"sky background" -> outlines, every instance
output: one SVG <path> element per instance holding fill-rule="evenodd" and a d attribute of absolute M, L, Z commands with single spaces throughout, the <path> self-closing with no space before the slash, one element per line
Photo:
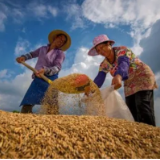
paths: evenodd
<path fill-rule="evenodd" d="M 93 39 L 100 34 L 107 34 L 109 38 L 116 42 L 114 46 L 124 45 L 132 49 L 135 54 L 143 61 L 151 67 L 156 76 L 157 83 L 160 87 L 160 8 L 160 0 L 97 0 L 34 0 L 0 0 L 0 109 L 8 111 L 18 110 L 21 111 L 19 105 L 32 80 L 31 77 L 32 72 L 21 65 L 16 63 L 15 59 L 19 56 L 35 49 L 43 45 L 48 44 L 48 35 L 50 31 L 57 29 L 61 29 L 67 32 L 71 36 L 72 44 L 70 48 L 65 52 L 66 58 L 59 76 L 60 77 L 73 73 L 83 73 L 88 75 L 92 80 L 97 75 L 98 71 L 99 65 L 103 58 L 98 56 L 92 57 L 87 56 L 87 52 L 92 46 Z M 158 88 L 155 92 L 155 111 L 157 126 L 160 126 L 160 91 Z M 109 74 L 103 86 L 103 87 L 110 86 L 111 82 L 111 77 Z M 36 58 L 26 62 L 34 67 L 36 62 Z M 123 88 L 119 90 L 123 98 Z"/>

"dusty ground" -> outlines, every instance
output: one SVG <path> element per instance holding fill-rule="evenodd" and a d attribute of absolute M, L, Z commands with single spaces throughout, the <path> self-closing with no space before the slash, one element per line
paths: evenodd
<path fill-rule="evenodd" d="M 92 116 L 80 116 L 46 115 L 23 114 L 13 113 L 6 112 L 0 111 L 0 158 L 25 158 L 23 159 L 32 158 L 63 158 L 61 159 L 68 158 L 88 158 L 134 158 L 160 158 L 160 128 L 138 123 L 104 117 Z"/>

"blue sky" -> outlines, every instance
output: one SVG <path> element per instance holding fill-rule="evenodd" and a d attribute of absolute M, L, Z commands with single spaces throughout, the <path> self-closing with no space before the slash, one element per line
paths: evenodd
<path fill-rule="evenodd" d="M 124 45 L 132 49 L 136 55 L 140 57 L 142 61 L 150 65 L 156 75 L 157 82 L 160 86 L 160 66 L 159 62 L 160 54 L 158 54 L 160 49 L 159 44 L 160 40 L 160 0 L 151 0 L 149 1 L 143 0 L 70 0 L 66 1 L 62 0 L 56 0 L 52 1 L 48 0 L 30 0 L 26 1 L 12 0 L 0 0 L 0 79 L 0 108 L 4 110 L 11 111 L 15 109 L 19 110 L 18 106 L 30 84 L 31 80 L 31 72 L 24 67 L 16 63 L 15 58 L 48 43 L 48 33 L 55 29 L 61 29 L 66 31 L 71 36 L 72 44 L 65 54 L 67 55 L 61 72 L 60 77 L 76 72 L 84 73 L 88 75 L 93 79 L 96 75 L 98 71 L 98 66 L 102 59 L 101 57 L 88 57 L 87 52 L 92 45 L 92 41 L 94 37 L 100 34 L 107 34 L 110 39 L 116 41 L 115 46 Z M 160 127 L 160 119 L 158 116 L 160 113 L 159 102 L 160 104 L 160 93 L 158 88 L 155 93 L 155 103 L 156 119 Z M 111 77 L 109 75 L 105 82 L 104 87 L 109 86 Z M 33 66 L 35 65 L 36 59 L 26 62 Z M 119 92 L 123 95 L 122 88 Z"/>

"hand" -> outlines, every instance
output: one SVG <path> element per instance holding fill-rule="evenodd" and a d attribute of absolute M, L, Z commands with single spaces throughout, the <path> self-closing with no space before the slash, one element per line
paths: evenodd
<path fill-rule="evenodd" d="M 89 93 L 88 90 L 86 93 L 86 90 L 81 100 L 83 102 L 87 102 L 89 99 L 89 102 L 94 95 L 95 91 L 91 91 L 91 89 Z"/>
<path fill-rule="evenodd" d="M 122 77 L 120 75 L 116 75 L 112 80 L 112 84 L 110 85 L 114 85 L 114 89 L 119 89 L 122 85 Z"/>
<path fill-rule="evenodd" d="M 18 63 L 25 62 L 25 58 L 23 57 L 17 57 L 16 60 Z"/>
<path fill-rule="evenodd" d="M 34 74 L 38 77 L 41 78 L 42 78 L 41 75 L 44 75 L 45 70 L 43 68 L 39 70 Z"/>
<path fill-rule="evenodd" d="M 84 89 L 85 95 L 88 96 L 89 96 L 90 92 L 91 91 L 90 86 L 86 86 Z"/>

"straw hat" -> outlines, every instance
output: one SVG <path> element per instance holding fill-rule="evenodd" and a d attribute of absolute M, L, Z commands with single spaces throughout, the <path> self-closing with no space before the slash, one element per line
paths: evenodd
<path fill-rule="evenodd" d="M 50 32 L 48 36 L 48 40 L 50 44 L 51 44 L 56 37 L 58 35 L 63 34 L 67 37 L 67 41 L 66 42 L 61 48 L 64 52 L 65 51 L 70 47 L 71 43 L 71 38 L 70 37 L 65 31 L 61 30 L 54 30 Z"/>

